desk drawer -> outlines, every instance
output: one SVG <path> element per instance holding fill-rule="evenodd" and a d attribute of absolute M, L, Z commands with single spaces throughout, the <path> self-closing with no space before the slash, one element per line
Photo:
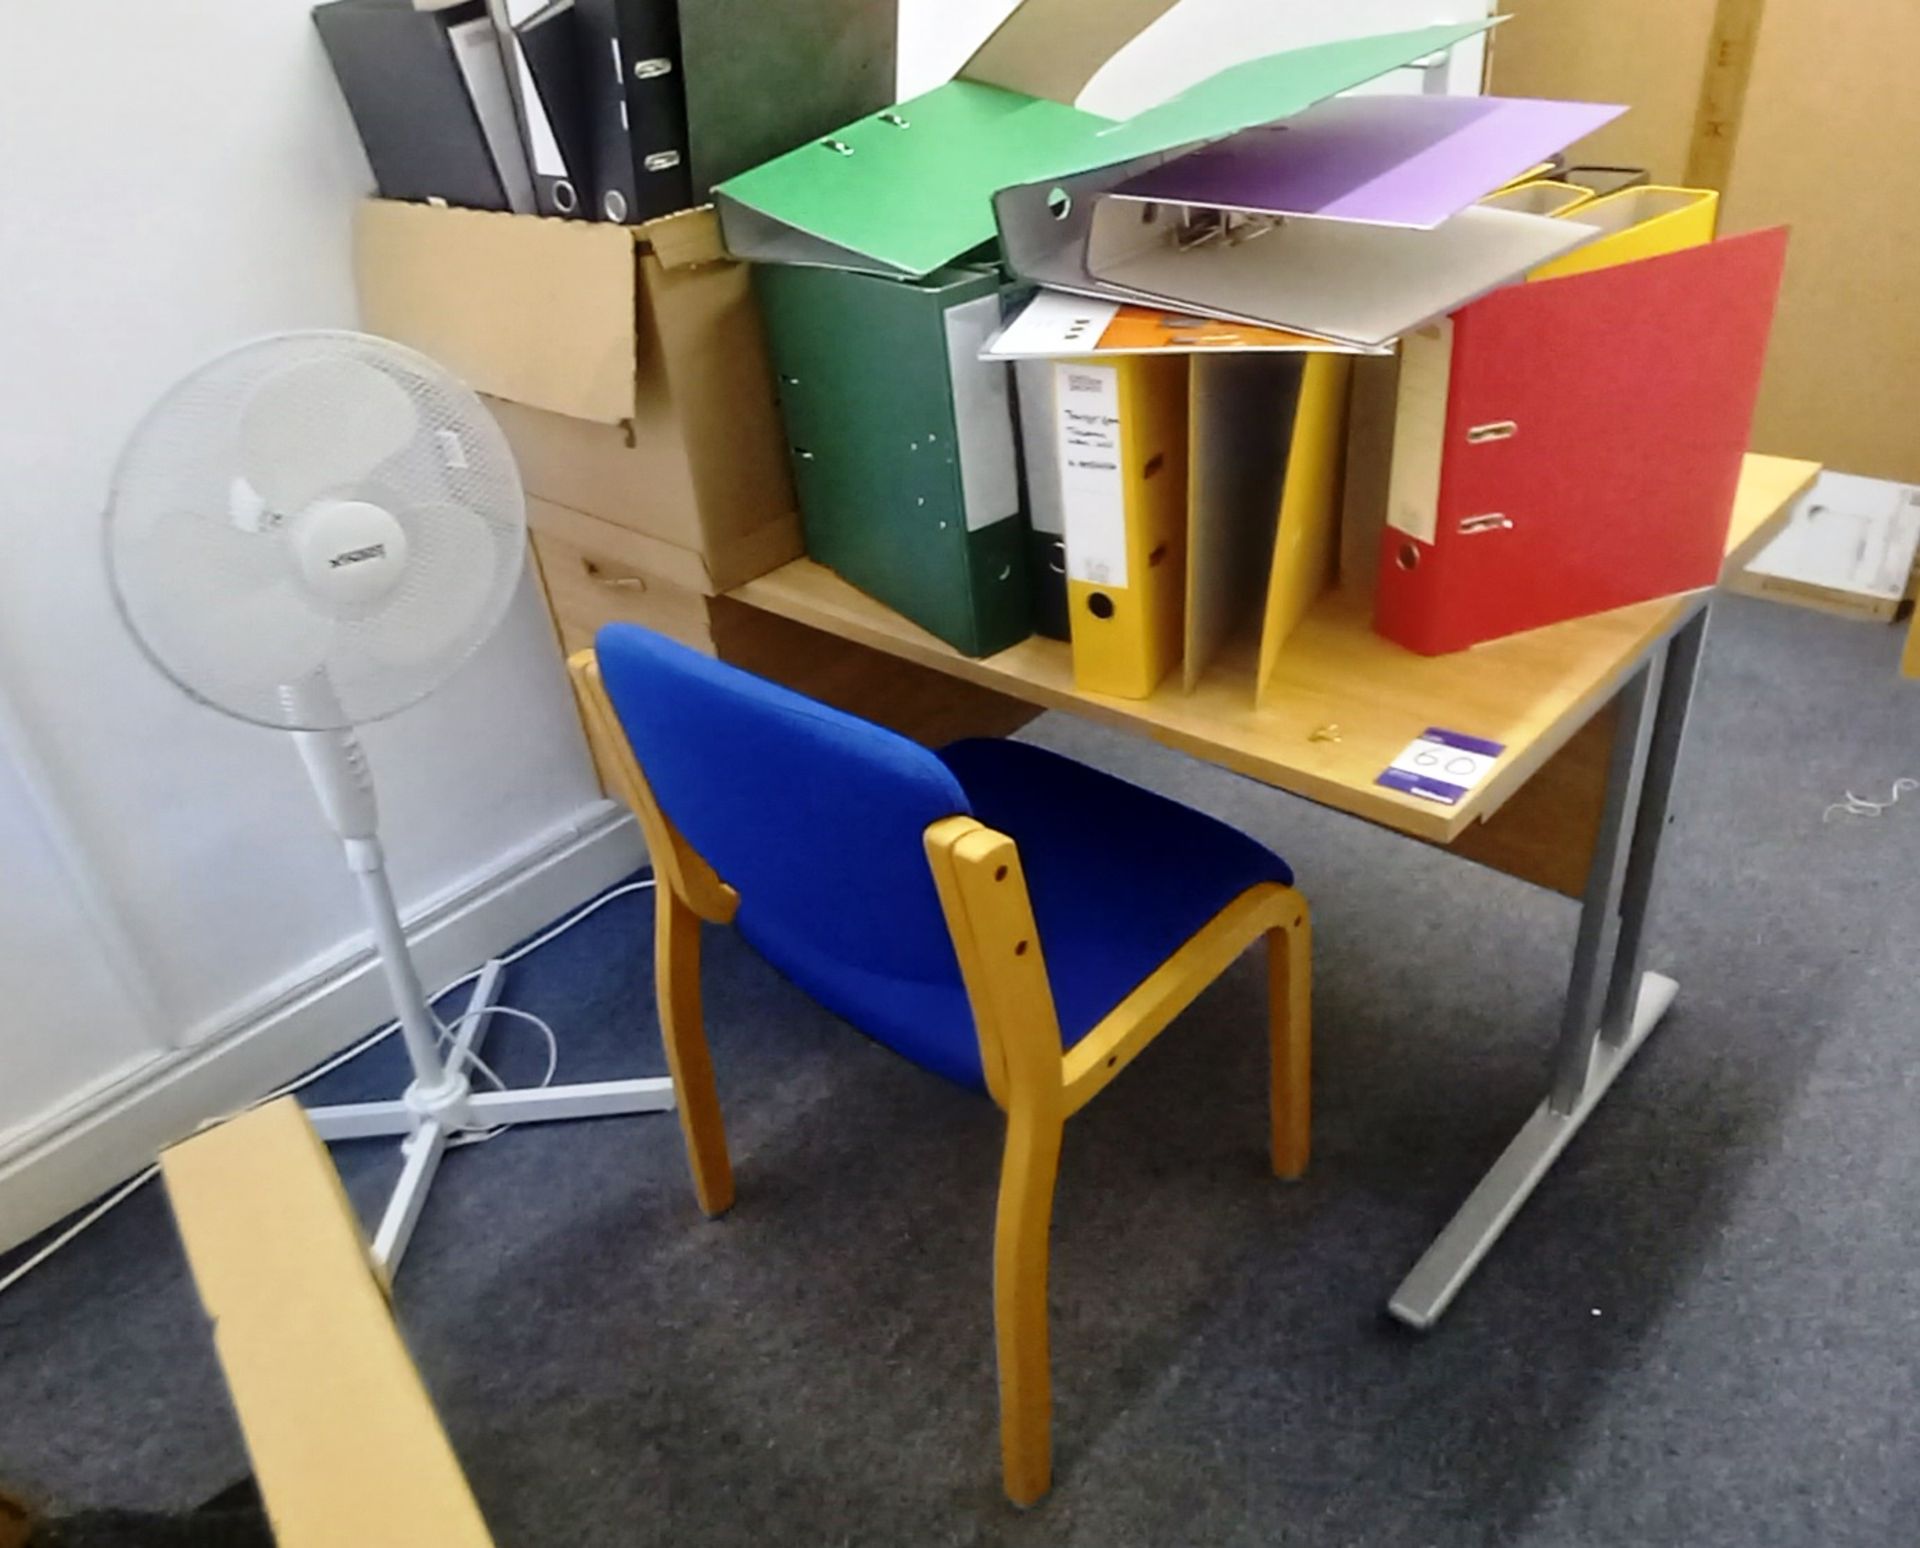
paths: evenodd
<path fill-rule="evenodd" d="M 1035 706 L 762 611 L 726 597 L 714 597 L 664 581 L 620 554 L 624 542 L 575 543 L 546 530 L 531 533 L 534 554 L 565 655 L 591 649 L 599 627 L 614 620 L 638 624 L 857 716 L 877 722 L 925 745 L 939 746 L 968 736 L 1008 736 L 1040 712 Z M 599 744 L 595 724 L 587 718 L 588 741 L 605 790 L 617 793 L 607 749 Z"/>
<path fill-rule="evenodd" d="M 553 617 L 566 653 L 589 647 L 598 628 L 615 620 L 640 624 L 710 655 L 717 653 L 712 626 L 712 598 L 655 577 L 617 554 L 580 546 L 548 533 L 534 532 L 531 538 Z"/>

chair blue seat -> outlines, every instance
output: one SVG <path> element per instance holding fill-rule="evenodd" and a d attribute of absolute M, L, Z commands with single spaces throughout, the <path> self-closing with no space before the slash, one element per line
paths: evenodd
<path fill-rule="evenodd" d="M 971 740 L 949 746 L 938 755 L 959 781 L 977 820 L 1013 838 L 1019 848 L 1066 1048 L 1077 1042 L 1133 989 L 1237 895 L 1262 881 L 1293 885 L 1291 868 L 1269 849 L 1223 822 L 1125 781 L 1041 748 L 1015 741 Z"/>
<path fill-rule="evenodd" d="M 970 815 L 1018 844 L 1066 1048 L 1071 1046 L 1238 894 L 1263 881 L 1292 885 L 1291 871 L 1274 853 L 1224 823 L 1070 759 L 1020 742 L 970 739 L 937 752 L 630 625 L 609 625 L 598 637 L 599 660 L 608 693 L 665 813 L 741 898 L 735 924 L 749 943 L 801 989 L 868 1035 L 946 1078 L 984 1090 L 977 1031 L 922 845 L 926 826 L 944 817 Z"/>

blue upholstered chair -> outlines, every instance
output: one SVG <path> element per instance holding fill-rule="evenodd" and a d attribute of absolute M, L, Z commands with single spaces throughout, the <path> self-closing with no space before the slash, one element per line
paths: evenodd
<path fill-rule="evenodd" d="M 699 921 L 729 922 L 788 979 L 869 1036 L 944 1077 L 987 1092 L 1007 1113 L 994 1262 L 1004 1482 L 1015 1503 L 1032 1504 L 1050 1487 L 1050 1409 L 1046 1291 L 1050 1213 L 1064 1125 L 1248 946 L 1265 935 L 1269 947 L 1272 1164 L 1278 1176 L 1298 1176 L 1308 1158 L 1310 943 L 1308 911 L 1283 860 L 1236 830 L 1176 803 L 1036 747 L 1010 741 L 964 741 L 938 752 L 630 625 L 610 624 L 574 663 L 577 684 L 648 838 L 657 876 L 656 976 L 660 1018 L 699 1204 L 710 1215 L 729 1208 L 734 1189 L 700 1008 Z"/>

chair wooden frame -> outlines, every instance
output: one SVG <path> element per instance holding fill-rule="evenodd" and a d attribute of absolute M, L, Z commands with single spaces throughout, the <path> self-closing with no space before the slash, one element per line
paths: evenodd
<path fill-rule="evenodd" d="M 1268 949 L 1271 1162 L 1275 1176 L 1294 1179 L 1305 1171 L 1310 1147 L 1311 927 L 1307 903 L 1296 888 L 1259 884 L 1235 898 L 1065 1053 L 1017 844 L 970 817 L 950 817 L 926 829 L 926 852 L 975 1020 L 988 1090 L 1007 1118 L 996 1227 L 994 1289 L 1004 1487 L 1014 1504 L 1029 1506 L 1047 1494 L 1051 1479 L 1051 1393 L 1047 1296 L 1051 1212 L 1066 1119 L 1084 1107 L 1248 947 L 1265 936 Z M 740 899 L 690 846 L 661 811 L 607 701 L 589 650 L 568 662 L 591 735 L 646 834 L 656 871 L 656 988 L 662 1032 L 698 1203 L 711 1216 L 730 1208 L 735 1191 L 700 1003 L 700 923 L 730 923 Z"/>

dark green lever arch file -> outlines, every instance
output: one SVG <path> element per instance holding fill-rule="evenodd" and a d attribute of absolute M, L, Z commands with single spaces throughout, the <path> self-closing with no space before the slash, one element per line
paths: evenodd
<path fill-rule="evenodd" d="M 755 268 L 809 553 L 814 559 L 969 656 L 991 655 L 1029 635 L 1032 623 L 1028 524 L 1021 497 L 1010 372 L 1004 364 L 978 360 L 980 347 L 999 324 L 1001 279 L 995 270 L 947 268 L 915 282 L 828 268 L 769 265 Z"/>

